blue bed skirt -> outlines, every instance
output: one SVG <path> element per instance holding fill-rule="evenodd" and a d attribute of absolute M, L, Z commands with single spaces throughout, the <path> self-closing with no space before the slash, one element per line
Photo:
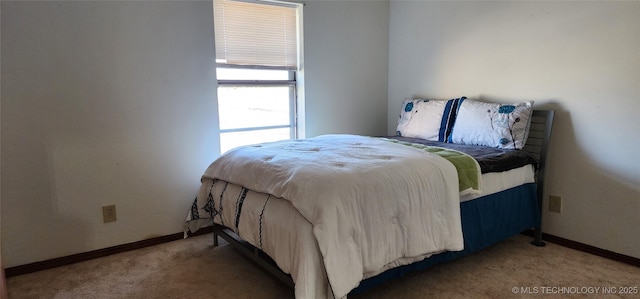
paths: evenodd
<path fill-rule="evenodd" d="M 461 214 L 464 243 L 464 250 L 455 252 L 444 252 L 430 257 L 422 261 L 388 270 L 378 275 L 362 281 L 356 289 L 352 290 L 351 294 L 361 293 L 389 280 L 394 279 L 410 272 L 421 270 L 439 264 L 457 259 L 468 255 L 500 242 L 525 230 L 532 228 L 539 227 L 541 222 L 540 209 L 537 199 L 535 183 L 530 183 L 476 199 L 461 203 Z"/>

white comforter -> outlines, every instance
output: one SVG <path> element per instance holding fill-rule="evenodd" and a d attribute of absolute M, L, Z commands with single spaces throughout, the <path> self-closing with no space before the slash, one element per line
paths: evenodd
<path fill-rule="evenodd" d="M 331 291 L 336 298 L 343 298 L 364 278 L 372 276 L 389 268 L 444 251 L 455 251 L 463 249 L 457 176 L 455 168 L 444 158 L 418 149 L 369 137 L 349 135 L 325 135 L 316 138 L 270 143 L 238 148 L 227 153 L 212 163 L 202 177 L 218 179 L 243 186 L 254 191 L 267 193 L 288 200 L 299 213 L 310 222 L 322 257 Z"/>

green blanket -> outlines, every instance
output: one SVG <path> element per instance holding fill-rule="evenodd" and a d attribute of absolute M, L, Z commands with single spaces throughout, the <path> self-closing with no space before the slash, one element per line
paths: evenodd
<path fill-rule="evenodd" d="M 451 162 L 455 167 L 458 173 L 459 189 L 462 195 L 474 192 L 480 192 L 480 180 L 481 172 L 477 161 L 472 157 L 467 154 L 457 151 L 444 148 L 400 141 L 399 140 L 384 138 L 379 138 L 386 141 L 405 145 L 424 150 L 431 153 L 441 156 Z"/>

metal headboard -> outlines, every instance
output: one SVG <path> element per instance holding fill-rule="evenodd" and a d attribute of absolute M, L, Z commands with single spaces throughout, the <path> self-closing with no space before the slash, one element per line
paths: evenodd
<path fill-rule="evenodd" d="M 533 113 L 528 137 L 523 150 L 528 152 L 534 156 L 538 161 L 538 168 L 536 172 L 537 194 L 539 207 L 542 215 L 543 205 L 545 173 L 547 161 L 547 153 L 549 145 L 554 117 L 554 110 L 534 110 Z M 542 241 L 542 234 L 541 227 L 536 227 L 534 233 L 534 240 L 532 243 L 537 246 L 542 246 L 546 245 Z"/>

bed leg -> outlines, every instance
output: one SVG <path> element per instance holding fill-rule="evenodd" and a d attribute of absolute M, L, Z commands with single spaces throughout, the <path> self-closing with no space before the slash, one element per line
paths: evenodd
<path fill-rule="evenodd" d="M 535 246 L 542 247 L 546 246 L 546 243 L 542 241 L 542 234 L 541 227 L 536 227 L 534 230 L 534 240 L 530 243 L 533 244 Z"/>
<path fill-rule="evenodd" d="M 214 228 L 213 237 L 213 243 L 214 247 L 217 247 L 219 245 L 218 236 L 217 232 L 216 232 Z"/>

